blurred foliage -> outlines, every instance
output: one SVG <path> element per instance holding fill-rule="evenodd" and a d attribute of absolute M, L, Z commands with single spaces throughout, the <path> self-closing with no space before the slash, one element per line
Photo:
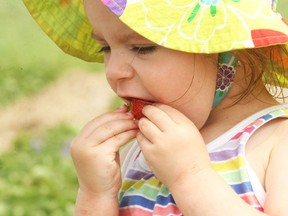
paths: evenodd
<path fill-rule="evenodd" d="M 23 96 L 31 95 L 47 85 L 72 68 L 82 68 L 92 71 L 102 71 L 102 65 L 98 64 L 85 62 L 74 57 L 69 56 L 63 52 L 44 34 L 40 28 L 32 18 L 27 10 L 21 0 L 0 0 L 0 23 L 1 29 L 0 52 L 0 70 L 1 74 L 0 85 L 0 107 L 5 105 Z"/>
<path fill-rule="evenodd" d="M 286 0 L 278 0 L 277 8 L 277 12 L 278 10 L 287 21 L 288 19 L 288 1 Z"/>
<path fill-rule="evenodd" d="M 0 215 L 11 216 L 64 216 L 73 215 L 74 204 L 77 192 L 78 184 L 72 161 L 69 153 L 70 143 L 75 134 L 75 130 L 66 125 L 60 125 L 36 136 L 32 136 L 31 133 L 23 132 L 16 138 L 14 149 L 0 156 Z"/>

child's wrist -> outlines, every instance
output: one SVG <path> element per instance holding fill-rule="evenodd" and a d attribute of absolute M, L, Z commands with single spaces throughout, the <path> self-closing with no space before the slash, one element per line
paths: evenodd
<path fill-rule="evenodd" d="M 79 216 L 86 215 L 88 216 L 97 214 L 97 212 L 100 212 L 106 215 L 113 216 L 118 216 L 118 210 L 119 212 L 118 203 L 118 197 L 110 194 L 99 194 L 87 191 L 84 191 L 80 189 L 79 188 L 78 192 L 75 210 L 75 216 Z"/>
<path fill-rule="evenodd" d="M 91 200 L 118 200 L 118 194 L 116 193 L 110 193 L 106 192 L 96 193 L 92 191 L 86 190 L 82 190 L 84 189 L 79 188 L 78 192 L 78 196 L 82 196 L 80 197 Z"/>
<path fill-rule="evenodd" d="M 188 171 L 184 173 L 175 180 L 168 185 L 167 186 L 172 193 L 173 195 L 173 191 L 180 191 L 184 189 L 191 188 L 192 188 L 191 185 L 192 184 L 197 187 L 196 185 L 200 183 L 200 184 L 205 182 L 207 181 L 202 182 L 203 178 L 202 176 L 207 176 L 212 170 L 213 174 L 215 172 L 211 167 L 207 167 L 200 170 L 197 171 L 199 172 L 190 172 Z"/>

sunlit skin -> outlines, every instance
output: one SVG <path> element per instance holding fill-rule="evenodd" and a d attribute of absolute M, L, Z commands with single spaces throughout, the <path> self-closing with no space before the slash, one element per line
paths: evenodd
<path fill-rule="evenodd" d="M 87 124 L 72 145 L 72 156 L 77 171 L 80 187 L 76 205 L 76 215 L 92 215 L 96 212 L 105 212 L 105 215 L 118 215 L 118 205 L 117 194 L 120 188 L 121 180 L 119 149 L 132 139 L 136 138 L 147 162 L 157 178 L 169 188 L 178 206 L 185 215 L 260 215 L 265 215 L 246 205 L 218 175 L 211 167 L 205 144 L 214 139 L 240 121 L 257 111 L 277 103 L 266 91 L 262 91 L 263 85 L 253 91 L 254 95 L 249 96 L 236 105 L 231 106 L 236 96 L 246 85 L 243 79 L 243 68 L 238 68 L 233 88 L 220 105 L 211 111 L 215 91 L 218 54 L 210 55 L 191 54 L 172 50 L 158 46 L 134 32 L 122 23 L 98 0 L 84 0 L 85 9 L 93 28 L 93 36 L 96 41 L 101 44 L 106 68 L 105 72 L 110 86 L 118 96 L 128 103 L 132 97 L 154 102 L 143 109 L 144 118 L 136 121 L 125 105 L 116 110 L 97 117 Z M 278 167 L 283 160 L 284 155 L 269 165 L 269 157 L 274 146 L 274 142 L 264 145 L 267 139 L 283 138 L 283 132 L 287 122 L 278 120 L 266 125 L 255 134 L 249 143 L 247 149 L 248 158 L 263 185 L 267 191 L 267 214 L 276 210 L 272 207 L 276 203 L 281 206 L 281 212 L 288 212 L 287 205 L 281 205 L 288 197 L 279 188 L 273 189 L 270 183 L 273 175 L 280 174 L 270 167 Z M 279 180 L 278 183 L 288 191 L 288 184 Z M 267 131 L 279 131 L 280 127 L 282 132 L 271 136 Z M 273 172 L 264 173 L 268 166 Z M 232 208 L 227 213 L 227 206 L 236 206 Z M 288 150 L 287 144 L 280 148 Z M 275 198 L 275 194 L 281 195 Z M 186 197 L 182 196 L 185 191 Z M 105 205 L 109 201 L 109 206 Z"/>

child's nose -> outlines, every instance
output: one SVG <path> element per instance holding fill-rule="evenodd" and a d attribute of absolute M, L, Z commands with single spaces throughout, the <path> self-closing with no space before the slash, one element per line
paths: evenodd
<path fill-rule="evenodd" d="M 115 82 L 119 80 L 127 79 L 131 79 L 134 75 L 134 69 L 132 66 L 129 56 L 125 56 L 117 55 L 119 56 L 113 55 L 115 56 L 111 55 L 109 59 L 106 63 L 106 76 L 109 81 Z"/>

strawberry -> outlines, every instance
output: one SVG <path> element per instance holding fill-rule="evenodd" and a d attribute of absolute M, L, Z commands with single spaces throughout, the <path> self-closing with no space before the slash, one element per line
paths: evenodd
<path fill-rule="evenodd" d="M 142 109 L 145 108 L 143 107 L 152 103 L 150 102 L 138 99 L 133 99 L 132 98 L 130 107 L 130 111 L 134 116 L 136 120 L 138 120 L 143 117 L 144 117 L 143 112 L 142 114 Z"/>

